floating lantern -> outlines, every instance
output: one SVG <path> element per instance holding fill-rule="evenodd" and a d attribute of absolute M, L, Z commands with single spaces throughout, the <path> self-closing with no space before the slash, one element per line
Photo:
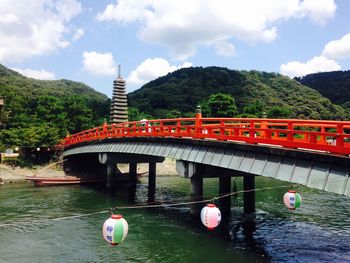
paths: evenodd
<path fill-rule="evenodd" d="M 219 209 L 213 204 L 208 204 L 207 206 L 203 207 L 203 209 L 201 211 L 201 220 L 204 225 L 210 230 L 211 230 L 218 226 L 221 220 L 221 213 Z"/>
<path fill-rule="evenodd" d="M 288 209 L 294 210 L 300 206 L 301 202 L 301 195 L 294 190 L 290 190 L 284 195 L 283 199 L 284 203 Z"/>
<path fill-rule="evenodd" d="M 113 215 L 103 223 L 103 235 L 104 239 L 112 245 L 117 245 L 121 243 L 126 237 L 128 232 L 128 224 L 126 220 L 120 215 Z"/>

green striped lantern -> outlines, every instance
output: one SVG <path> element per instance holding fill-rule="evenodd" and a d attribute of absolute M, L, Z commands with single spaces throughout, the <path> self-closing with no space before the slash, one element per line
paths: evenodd
<path fill-rule="evenodd" d="M 103 235 L 104 239 L 112 245 L 117 245 L 121 243 L 126 237 L 128 233 L 128 224 L 126 220 L 120 215 L 113 215 L 103 223 Z"/>
<path fill-rule="evenodd" d="M 300 194 L 293 190 L 290 190 L 286 193 L 285 194 L 283 199 L 284 203 L 288 209 L 294 210 L 299 207 L 300 207 L 301 201 L 302 201 L 301 196 Z"/>

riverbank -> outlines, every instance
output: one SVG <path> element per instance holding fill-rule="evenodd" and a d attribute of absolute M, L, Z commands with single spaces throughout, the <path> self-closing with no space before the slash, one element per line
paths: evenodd
<path fill-rule="evenodd" d="M 48 177 L 64 177 L 65 175 L 62 169 L 59 164 L 55 165 L 51 164 L 44 166 L 37 166 L 32 169 L 28 168 L 22 168 L 18 166 L 12 166 L 4 164 L 0 164 L 0 177 L 4 183 L 9 183 L 24 182 L 27 176 Z M 175 176 L 177 175 L 175 167 L 175 160 L 171 159 L 165 159 L 163 163 L 157 164 L 157 176 Z M 144 172 L 147 177 L 148 168 L 148 164 L 144 163 L 138 165 L 137 172 L 143 174 Z M 128 165 L 118 165 L 119 169 L 123 172 L 128 172 Z"/>
<path fill-rule="evenodd" d="M 9 183 L 24 182 L 26 177 L 29 176 L 34 176 L 38 175 L 39 176 L 56 177 L 60 177 L 64 176 L 64 172 L 63 171 L 58 165 L 54 165 L 50 164 L 46 166 L 37 166 L 32 169 L 28 168 L 22 168 L 18 166 L 12 166 L 4 164 L 0 164 L 0 177 L 4 183 Z M 41 175 L 40 171 L 43 171 Z"/>

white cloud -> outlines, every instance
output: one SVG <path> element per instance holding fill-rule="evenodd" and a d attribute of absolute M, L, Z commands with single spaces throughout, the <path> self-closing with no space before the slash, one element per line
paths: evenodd
<path fill-rule="evenodd" d="M 19 68 L 11 68 L 15 71 L 16 71 L 25 76 L 31 78 L 43 80 L 52 80 L 56 79 L 56 77 L 54 73 L 42 69 L 42 70 L 23 69 Z"/>
<path fill-rule="evenodd" d="M 13 14 L 5 14 L 4 16 L 0 17 L 0 23 L 5 24 L 10 24 L 15 23 L 13 24 L 19 23 L 19 21 L 18 17 Z"/>
<path fill-rule="evenodd" d="M 101 76 L 111 75 L 115 75 L 117 71 L 117 70 L 113 57 L 114 56 L 110 53 L 99 53 L 92 51 L 94 52 L 84 52 L 83 55 L 83 68 L 88 72 L 94 75 Z"/>
<path fill-rule="evenodd" d="M 81 12 L 81 4 L 75 0 L 47 0 L 23 1 L 1 0 L 0 9 L 0 61 L 4 62 L 19 62 L 32 57 L 51 53 L 58 49 L 63 48 L 69 45 L 70 31 L 70 20 Z"/>
<path fill-rule="evenodd" d="M 300 7 L 301 6 L 302 15 L 305 15 L 310 16 L 313 21 L 320 24 L 325 24 L 328 19 L 333 17 L 337 8 L 336 3 L 332 0 L 321 0 L 323 1 L 315 0 L 305 0 L 301 3 Z"/>
<path fill-rule="evenodd" d="M 81 38 L 84 34 L 85 33 L 83 29 L 82 28 L 78 28 L 75 32 L 73 37 L 73 41 L 74 39 L 75 41 Z"/>
<path fill-rule="evenodd" d="M 339 59 L 347 58 L 350 57 L 350 33 L 346 35 L 345 35 L 340 39 L 331 41 L 327 43 L 323 50 L 322 55 L 328 58 Z"/>
<path fill-rule="evenodd" d="M 182 68 L 191 67 L 193 63 L 186 62 L 179 66 L 170 65 L 168 61 L 162 58 L 148 58 L 141 63 L 136 69 L 132 71 L 127 79 L 128 84 L 135 85 L 142 85 L 161 76 L 163 76 L 178 69 Z"/>
<path fill-rule="evenodd" d="M 215 43 L 215 49 L 217 54 L 223 56 L 233 56 L 235 53 L 235 46 L 233 44 L 226 41 L 217 41 L 219 42 Z"/>
<path fill-rule="evenodd" d="M 320 56 L 313 58 L 305 63 L 297 61 L 292 61 L 287 63 L 280 66 L 280 73 L 288 76 L 292 78 L 298 76 L 304 76 L 308 74 L 320 72 L 324 72 L 340 70 L 342 68 L 341 67 L 336 61 Z"/>
<path fill-rule="evenodd" d="M 136 23 L 139 27 L 138 36 L 144 41 L 159 44 L 168 48 L 173 58 L 180 60 L 185 60 L 189 57 L 194 55 L 199 45 L 207 45 L 215 47 L 219 41 L 237 39 L 250 42 L 272 42 L 277 36 L 277 25 L 281 22 L 291 19 L 299 19 L 307 16 L 317 23 L 323 24 L 335 15 L 336 5 L 334 0 L 249 0 L 242 1 L 222 0 L 164 0 L 160 1 L 150 0 L 140 0 L 136 1 L 120 0 L 114 5 L 108 5 L 105 10 L 97 15 L 96 19 L 100 21 L 114 21 L 121 24 Z"/>

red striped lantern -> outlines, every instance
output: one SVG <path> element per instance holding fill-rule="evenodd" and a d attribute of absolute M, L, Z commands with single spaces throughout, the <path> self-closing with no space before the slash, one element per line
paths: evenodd
<path fill-rule="evenodd" d="M 219 224 L 221 220 L 221 213 L 219 209 L 214 205 L 216 204 L 208 204 L 207 206 L 203 207 L 203 209 L 201 211 L 201 220 L 204 225 L 209 229 L 207 230 L 212 230 L 219 225 Z"/>

